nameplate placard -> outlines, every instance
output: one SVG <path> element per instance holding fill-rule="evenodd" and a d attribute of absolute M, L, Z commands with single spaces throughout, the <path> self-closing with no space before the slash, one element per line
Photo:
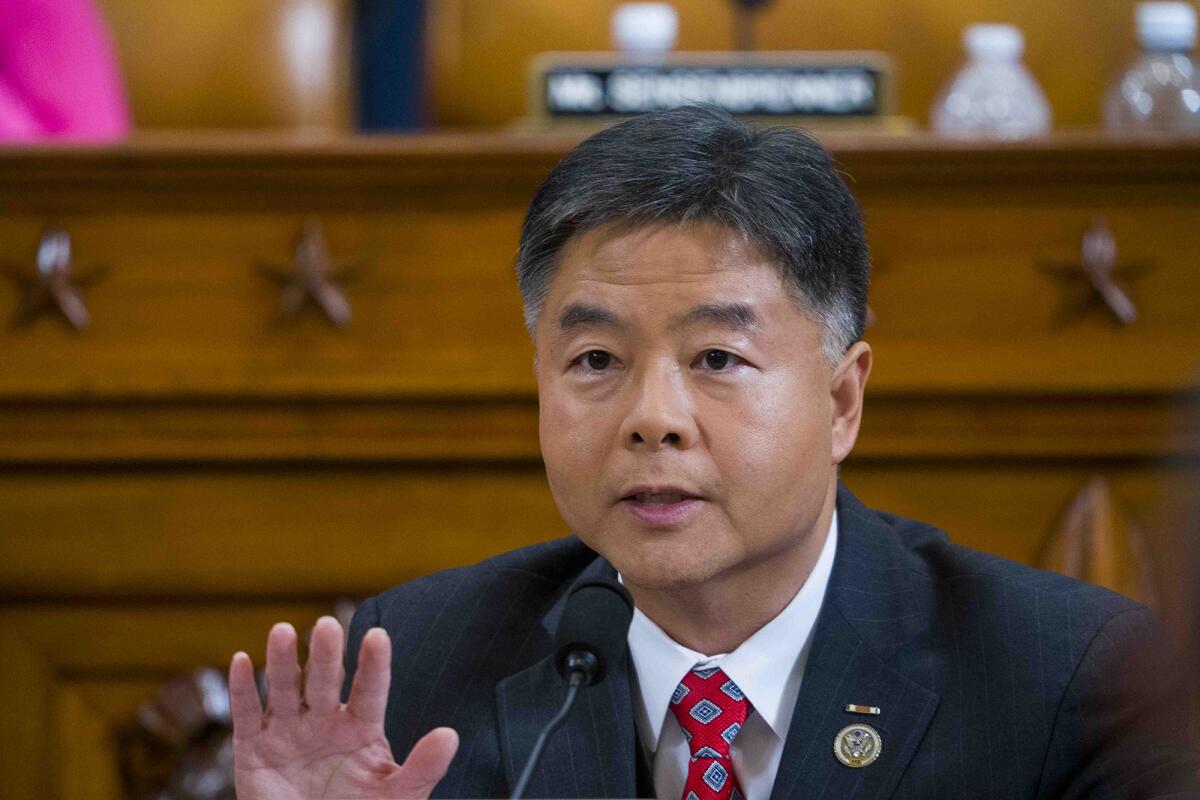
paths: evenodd
<path fill-rule="evenodd" d="M 694 103 L 708 103 L 739 115 L 763 117 L 864 118 L 887 114 L 890 67 L 885 56 L 875 53 L 787 53 L 731 54 L 677 53 L 658 63 L 630 61 L 611 54 L 543 54 L 536 62 L 531 93 L 535 94 L 535 111 L 545 118 L 560 120 L 632 115 Z"/>

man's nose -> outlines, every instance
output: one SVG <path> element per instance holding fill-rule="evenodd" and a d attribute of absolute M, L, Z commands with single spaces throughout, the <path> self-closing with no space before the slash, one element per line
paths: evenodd
<path fill-rule="evenodd" d="M 693 404 L 686 378 L 674 364 L 644 368 L 632 386 L 633 397 L 621 431 L 622 438 L 628 448 L 655 450 L 668 446 L 684 449 L 691 448 L 699 437 L 693 414 Z"/>

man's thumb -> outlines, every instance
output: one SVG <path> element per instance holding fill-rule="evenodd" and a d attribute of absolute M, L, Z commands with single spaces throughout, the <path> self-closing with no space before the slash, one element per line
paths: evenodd
<path fill-rule="evenodd" d="M 446 726 L 434 729 L 421 738 L 413 747 L 403 765 L 404 782 L 413 789 L 414 796 L 426 797 L 444 776 L 459 746 L 459 739 L 455 730 Z"/>

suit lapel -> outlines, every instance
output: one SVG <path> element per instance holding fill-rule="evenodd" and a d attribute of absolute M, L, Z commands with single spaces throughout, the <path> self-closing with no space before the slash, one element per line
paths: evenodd
<path fill-rule="evenodd" d="M 636 797 L 636 739 L 629 679 L 629 659 L 612 667 L 600 684 L 582 690 L 568 718 L 548 742 L 528 790 L 527 797 L 561 798 Z M 566 591 L 542 620 L 543 634 L 535 645 L 548 653 L 527 668 L 499 682 L 497 692 L 500 748 L 509 789 L 513 788 L 541 730 L 560 708 L 567 690 L 554 665 L 552 650 L 553 637 L 565 598 Z M 599 559 L 580 574 L 578 580 L 604 575 L 615 578 L 615 572 L 606 561 Z"/>
<path fill-rule="evenodd" d="M 938 695 L 889 665 L 907 648 L 920 647 L 923 617 L 910 612 L 907 575 L 902 565 L 904 552 L 878 519 L 843 488 L 839 487 L 839 544 L 830 581 L 816 628 L 793 718 L 770 800 L 798 797 L 881 800 L 890 796 L 919 744 L 938 704 Z M 883 746 L 877 761 L 864 767 L 851 769 L 834 756 L 835 739 L 844 726 L 863 722 L 878 731 Z M 865 716 L 844 711 L 846 703 L 880 707 L 880 716 Z"/>

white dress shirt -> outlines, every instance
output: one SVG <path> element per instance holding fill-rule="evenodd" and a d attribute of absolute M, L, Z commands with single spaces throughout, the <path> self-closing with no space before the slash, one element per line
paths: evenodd
<path fill-rule="evenodd" d="M 687 671 L 695 667 L 719 666 L 747 697 L 753 709 L 730 748 L 735 774 L 747 800 L 769 800 L 796 702 L 811 642 L 811 636 L 826 590 L 837 544 L 837 517 L 835 509 L 822 551 L 807 580 L 787 606 L 774 618 L 730 653 L 706 657 L 677 643 L 639 610 L 635 610 L 628 638 L 635 675 L 633 688 L 635 714 L 639 739 L 652 770 L 656 797 L 662 800 L 682 799 L 691 752 L 681 728 L 667 708 L 672 694 Z"/>

